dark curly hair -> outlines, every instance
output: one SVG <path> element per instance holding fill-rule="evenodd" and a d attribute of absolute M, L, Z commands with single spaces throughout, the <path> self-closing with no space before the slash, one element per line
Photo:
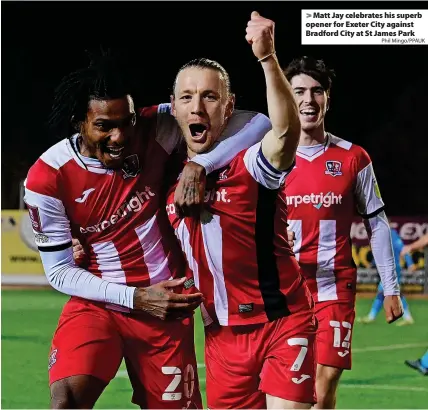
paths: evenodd
<path fill-rule="evenodd" d="M 313 78 L 320 83 L 324 90 L 328 93 L 331 91 L 332 81 L 335 76 L 334 70 L 328 68 L 325 64 L 323 60 L 321 60 L 306 56 L 304 56 L 299 58 L 295 59 L 288 65 L 284 71 L 285 76 L 290 82 L 293 77 L 300 74 L 305 74 Z"/>
<path fill-rule="evenodd" d="M 52 109 L 48 121 L 48 126 L 55 135 L 60 138 L 65 138 L 69 137 L 73 130 L 73 125 L 85 120 L 87 114 L 89 102 L 94 99 L 105 100 L 110 99 L 121 98 L 127 95 L 132 95 L 133 87 L 129 74 L 126 68 L 126 64 L 109 50 L 100 49 L 98 52 L 87 52 L 91 61 L 88 66 L 73 72 L 64 77 L 56 89 Z"/>

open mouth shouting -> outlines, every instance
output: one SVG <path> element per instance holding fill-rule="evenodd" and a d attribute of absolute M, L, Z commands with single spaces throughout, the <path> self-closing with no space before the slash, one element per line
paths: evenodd
<path fill-rule="evenodd" d="M 193 124 L 189 124 L 189 128 L 191 135 L 193 141 L 199 143 L 203 143 L 206 141 L 208 130 L 209 128 L 207 124 L 199 123 L 191 123 Z"/>

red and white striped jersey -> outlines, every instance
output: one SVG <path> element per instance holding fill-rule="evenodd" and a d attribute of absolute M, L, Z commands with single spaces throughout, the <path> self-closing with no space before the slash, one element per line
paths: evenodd
<path fill-rule="evenodd" d="M 147 286 L 183 274 L 184 262 L 180 249 L 169 223 L 161 201 L 161 191 L 166 160 L 180 138 L 175 120 L 169 113 L 169 107 L 162 105 L 141 109 L 137 134 L 132 143 L 131 154 L 126 159 L 122 170 L 111 170 L 104 167 L 98 160 L 81 156 L 76 148 L 77 134 L 69 140 L 62 140 L 44 153 L 30 169 L 26 183 L 25 201 L 28 206 L 38 247 L 45 250 L 57 250 L 70 246 L 71 237 L 77 237 L 85 248 L 89 258 L 88 271 L 111 282 L 133 286 Z"/>
<path fill-rule="evenodd" d="M 289 229 L 295 232 L 296 237 L 294 251 L 315 301 L 319 302 L 333 300 L 354 298 L 356 290 L 356 269 L 352 256 L 352 249 L 350 237 L 351 224 L 357 213 L 366 218 L 374 216 L 383 210 L 384 206 L 377 183 L 370 158 L 366 151 L 359 146 L 327 133 L 327 139 L 325 144 L 309 147 L 298 147 L 296 165 L 285 182 L 285 189 L 289 218 Z"/>
<path fill-rule="evenodd" d="M 236 156 L 228 166 L 211 175 L 207 181 L 204 209 L 199 218 L 186 218 L 180 219 L 175 210 L 173 197 L 176 185 L 172 187 L 167 196 L 167 213 L 187 259 L 189 269 L 193 272 L 195 284 L 204 295 L 205 300 L 202 306 L 202 315 L 206 326 L 214 320 L 224 326 L 262 323 L 282 317 L 309 306 L 311 299 L 294 257 L 286 238 L 287 209 L 278 198 L 280 186 L 286 174 L 278 171 L 270 165 L 264 157 L 258 143 Z"/>

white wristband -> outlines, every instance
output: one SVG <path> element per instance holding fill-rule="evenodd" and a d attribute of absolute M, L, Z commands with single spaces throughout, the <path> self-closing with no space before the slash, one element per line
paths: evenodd
<path fill-rule="evenodd" d="M 273 52 L 260 59 L 258 59 L 258 62 L 262 62 L 266 60 L 270 57 L 276 54 L 276 53 L 274 50 Z"/>

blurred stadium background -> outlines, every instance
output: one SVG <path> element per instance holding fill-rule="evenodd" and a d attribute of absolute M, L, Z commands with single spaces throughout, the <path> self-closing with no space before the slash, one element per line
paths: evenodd
<path fill-rule="evenodd" d="M 33 248 L 29 219 L 22 202 L 22 182 L 31 164 L 56 140 L 46 131 L 45 122 L 51 105 L 54 88 L 64 74 L 87 63 L 84 50 L 102 44 L 130 51 L 138 60 L 138 72 L 142 88 L 140 101 L 148 105 L 168 101 L 170 86 L 178 68 L 191 59 L 202 56 L 218 60 L 229 71 L 238 107 L 266 112 L 265 88 L 260 76 L 260 70 L 244 39 L 246 22 L 254 8 L 266 17 L 275 19 L 278 58 L 285 65 L 295 57 L 308 54 L 322 59 L 338 73 L 332 91 L 332 105 L 327 116 L 327 129 L 334 134 L 363 146 L 371 156 L 389 217 L 405 243 L 412 242 L 428 231 L 428 198 L 426 97 L 428 93 L 428 59 L 422 46 L 300 46 L 300 3 L 285 2 L 229 3 L 225 7 L 217 3 L 156 2 L 104 2 L 100 8 L 98 2 L 2 2 L 2 32 L 7 33 L 7 41 L 2 42 L 2 232 L 1 255 L 2 292 L 2 387 L 1 408 L 48 408 L 47 365 L 51 338 L 63 305 L 68 298 L 47 287 L 39 256 Z M 404 265 L 402 290 L 408 297 L 415 324 L 410 326 L 387 325 L 382 314 L 371 325 L 355 324 L 353 338 L 353 370 L 344 374 L 339 391 L 338 408 L 428 408 L 428 380 L 404 365 L 404 359 L 417 359 L 428 347 L 427 250 L 415 252 L 412 256 L 419 269 L 414 273 L 408 273 Z M 357 316 L 367 315 L 378 281 L 364 226 L 357 218 L 351 232 L 355 261 L 358 266 L 358 289 Z M 97 404 L 95 408 L 136 408 L 130 404 L 131 387 L 122 367 Z M 201 383 L 204 390 L 203 333 L 197 312 L 197 347 Z M 371 8 L 370 3 L 349 3 L 339 6 L 355 10 Z M 324 3 L 312 4 L 306 7 L 326 8 Z M 413 8 L 404 2 L 399 8 Z"/>

